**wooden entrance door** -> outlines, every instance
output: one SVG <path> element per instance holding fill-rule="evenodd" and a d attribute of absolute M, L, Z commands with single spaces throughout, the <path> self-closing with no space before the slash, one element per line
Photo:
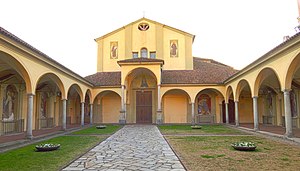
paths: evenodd
<path fill-rule="evenodd" d="M 136 123 L 152 123 L 152 91 L 136 91 Z"/>

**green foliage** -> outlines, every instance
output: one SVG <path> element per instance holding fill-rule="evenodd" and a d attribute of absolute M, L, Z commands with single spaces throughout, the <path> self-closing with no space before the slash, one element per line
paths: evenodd
<path fill-rule="evenodd" d="M 88 137 L 84 136 L 63 136 L 50 139 L 43 142 L 30 145 L 14 150 L 13 150 L 0 154 L 0 170 L 3 171 L 17 171 L 15 170 L 30 171 L 36 170 L 43 171 L 50 171 L 59 170 L 69 162 L 80 155 L 84 153 L 89 149 L 103 140 L 99 137 L 91 136 Z M 59 144 L 62 146 L 58 150 L 46 152 L 35 152 L 35 146 L 42 143 L 43 144 Z"/>

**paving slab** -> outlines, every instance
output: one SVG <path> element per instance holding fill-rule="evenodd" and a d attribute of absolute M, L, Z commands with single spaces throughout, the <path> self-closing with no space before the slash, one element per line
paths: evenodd
<path fill-rule="evenodd" d="M 127 125 L 105 140 L 75 161 L 65 168 L 63 169 L 64 171 L 79 170 L 108 170 L 115 171 L 119 170 L 122 171 L 133 170 L 138 171 L 155 170 L 153 171 L 164 170 L 172 171 L 179 170 L 185 170 L 184 166 L 181 163 L 178 158 L 172 150 L 155 125 Z"/>

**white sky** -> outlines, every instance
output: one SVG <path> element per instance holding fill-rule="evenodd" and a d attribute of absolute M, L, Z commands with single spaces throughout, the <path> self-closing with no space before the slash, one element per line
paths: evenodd
<path fill-rule="evenodd" d="M 295 34 L 294 27 L 298 25 L 297 20 L 298 15 L 297 0 L 180 0 L 126 0 L 25 0 L 0 0 L 0 26 L 4 28 L 38 49 L 60 63 L 82 76 L 87 76 L 96 72 L 97 50 L 96 43 L 94 39 L 130 23 L 143 17 L 143 11 L 145 11 L 145 17 L 190 33 L 196 35 L 193 47 L 193 56 L 197 57 L 210 58 L 231 66 L 237 69 L 241 69 L 263 55 L 282 42 L 283 36 Z"/>

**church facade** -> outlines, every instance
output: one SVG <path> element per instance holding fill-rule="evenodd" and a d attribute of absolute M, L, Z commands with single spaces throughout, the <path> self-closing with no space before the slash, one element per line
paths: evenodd
<path fill-rule="evenodd" d="M 0 135 L 5 136 L 13 133 L 25 131 L 28 138 L 32 138 L 34 130 L 39 130 L 60 127 L 64 130 L 77 125 L 107 123 L 134 124 L 205 124 L 224 123 L 239 126 L 245 124 L 252 125 L 254 130 L 259 130 L 260 125 L 266 125 L 284 127 L 286 131 L 285 135 L 289 137 L 293 135 L 293 130 L 300 127 L 299 106 L 300 94 L 300 64 L 300 35 L 296 34 L 238 72 L 231 67 L 210 59 L 192 57 L 192 46 L 195 36 L 186 32 L 146 18 L 142 18 L 96 39 L 98 49 L 97 60 L 97 72 L 84 78 L 60 64 L 11 33 L 0 27 L 0 105 Z"/>

